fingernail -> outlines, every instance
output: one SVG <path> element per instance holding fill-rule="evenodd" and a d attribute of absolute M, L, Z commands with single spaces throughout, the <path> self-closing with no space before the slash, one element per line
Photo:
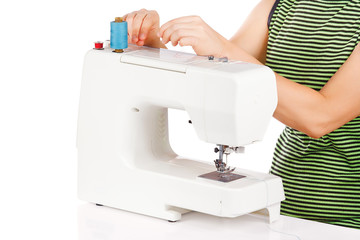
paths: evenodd
<path fill-rule="evenodd" d="M 135 34 L 132 38 L 133 43 L 134 42 L 137 42 L 137 36 Z"/>
<path fill-rule="evenodd" d="M 145 40 L 145 36 L 146 37 L 144 33 L 141 33 L 139 36 L 140 41 L 141 40 Z"/>

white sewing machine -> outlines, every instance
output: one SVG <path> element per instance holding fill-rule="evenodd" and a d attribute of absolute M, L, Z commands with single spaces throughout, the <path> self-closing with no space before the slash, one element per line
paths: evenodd
<path fill-rule="evenodd" d="M 247 63 L 200 56 L 162 49 L 130 46 L 122 53 L 115 53 L 108 47 L 103 50 L 92 50 L 87 53 L 84 64 L 79 113 L 77 146 L 78 150 L 78 191 L 80 199 L 99 204 L 173 221 L 181 220 L 181 214 L 190 211 L 196 211 L 223 217 L 233 217 L 268 208 L 271 222 L 279 217 L 280 202 L 285 199 L 281 179 L 275 176 L 243 170 L 234 170 L 227 166 L 223 156 L 240 151 L 241 147 L 262 139 L 277 103 L 275 79 L 273 72 L 266 67 Z M 179 156 L 171 148 L 168 137 L 168 108 L 181 109 L 188 113 L 198 137 L 204 141 L 218 145 L 215 151 L 220 154 L 214 165 L 207 162 L 201 162 Z"/>

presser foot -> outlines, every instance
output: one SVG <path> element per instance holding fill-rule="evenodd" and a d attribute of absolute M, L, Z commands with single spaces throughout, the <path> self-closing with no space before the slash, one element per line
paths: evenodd
<path fill-rule="evenodd" d="M 222 159 L 216 159 L 215 161 L 214 159 L 215 166 L 217 170 L 217 172 L 225 174 L 228 173 L 232 172 L 236 169 L 234 168 L 227 167 L 227 163 L 225 161 L 224 163 Z"/>
<path fill-rule="evenodd" d="M 233 172 L 235 169 L 235 167 L 231 169 L 230 167 L 226 167 L 226 164 L 225 167 L 219 168 L 217 168 L 217 172 L 221 174 L 225 174 Z"/>
<path fill-rule="evenodd" d="M 215 160 L 214 159 L 215 166 L 217 170 L 214 172 L 212 172 L 198 176 L 200 177 L 209 179 L 224 182 L 229 182 L 245 177 L 245 176 L 237 174 L 232 173 L 235 169 L 235 167 L 233 168 L 227 166 L 227 158 L 230 153 L 234 152 L 238 153 L 239 152 L 243 152 L 243 148 L 239 147 L 231 147 L 219 144 L 218 144 L 216 148 L 214 150 L 215 153 L 219 153 L 219 158 Z M 225 156 L 225 162 L 224 159 L 224 154 Z"/>

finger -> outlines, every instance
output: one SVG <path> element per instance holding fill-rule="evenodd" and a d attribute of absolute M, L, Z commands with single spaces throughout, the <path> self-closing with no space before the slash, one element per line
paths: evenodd
<path fill-rule="evenodd" d="M 146 43 L 142 40 L 139 40 L 136 44 L 139 46 L 142 46 Z"/>
<path fill-rule="evenodd" d="M 171 35 L 170 40 L 171 41 L 173 46 L 176 46 L 178 43 L 181 47 L 183 45 L 180 45 L 180 41 L 183 39 L 189 39 L 189 38 L 194 39 L 199 39 L 198 32 L 196 29 L 180 29 L 176 31 Z M 188 40 L 187 40 L 184 42 L 187 43 Z"/>
<path fill-rule="evenodd" d="M 176 33 L 177 35 L 180 34 L 183 36 L 185 35 L 186 30 L 189 31 L 192 29 L 196 30 L 198 27 L 193 25 L 192 23 L 183 23 L 179 24 L 173 24 L 173 25 L 168 27 L 163 34 L 162 41 L 165 44 L 172 40 L 171 39 L 172 35 Z"/>
<path fill-rule="evenodd" d="M 140 29 L 142 26 L 143 21 L 147 14 L 147 11 L 143 10 L 139 11 L 138 11 L 136 15 L 134 17 L 132 25 L 133 25 L 132 30 L 132 42 L 135 43 L 139 40 L 139 37 L 138 37 Z"/>
<path fill-rule="evenodd" d="M 128 22 L 128 42 L 131 43 L 133 42 L 131 41 L 132 39 L 133 19 L 135 15 L 135 12 L 133 12 L 128 14 L 127 13 L 126 20 L 127 24 Z"/>
<path fill-rule="evenodd" d="M 123 21 L 124 21 L 128 22 L 126 20 L 128 16 L 128 14 L 126 14 L 122 17 Z M 128 34 L 127 32 L 128 36 L 128 43 L 129 41 L 129 26 L 128 29 Z"/>
<path fill-rule="evenodd" d="M 198 42 L 199 39 L 194 37 L 183 37 L 185 38 L 181 38 L 178 43 L 181 46 L 193 46 L 191 47 L 197 46 Z"/>
<path fill-rule="evenodd" d="M 128 15 L 129 14 L 126 14 L 122 17 L 123 21 L 126 21 L 126 19 Z"/>
<path fill-rule="evenodd" d="M 165 44 L 169 42 L 172 34 L 177 31 L 181 29 L 190 29 L 195 27 L 190 23 L 175 23 L 173 24 L 168 26 L 164 31 L 162 35 L 162 42 Z"/>
<path fill-rule="evenodd" d="M 158 15 L 156 11 L 150 11 L 145 17 L 143 20 L 142 25 L 139 32 L 139 40 L 145 41 L 148 35 L 148 34 L 152 29 L 158 20 Z"/>
<path fill-rule="evenodd" d="M 160 37 L 162 37 L 164 32 L 165 32 L 167 28 L 174 24 L 187 23 L 193 23 L 199 19 L 201 17 L 195 16 L 185 16 L 187 17 L 182 17 L 171 20 L 167 22 L 161 26 L 159 31 Z"/>

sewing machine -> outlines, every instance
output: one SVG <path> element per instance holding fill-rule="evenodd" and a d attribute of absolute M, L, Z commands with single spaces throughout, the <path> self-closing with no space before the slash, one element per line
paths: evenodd
<path fill-rule="evenodd" d="M 85 57 L 79 110 L 77 146 L 78 150 L 78 190 L 79 198 L 86 201 L 172 221 L 180 220 L 183 213 L 194 211 L 224 217 L 235 217 L 267 208 L 271 222 L 279 217 L 280 203 L 285 198 L 280 177 L 229 167 L 225 160 L 228 155 L 241 152 L 244 146 L 254 143 L 262 139 L 277 103 L 277 97 L 274 73 L 268 67 L 220 58 L 206 57 L 163 49 L 157 49 L 130 45 L 123 53 L 115 53 L 109 47 L 99 50 L 90 50 Z M 199 139 L 214 144 L 218 156 L 213 165 L 208 161 L 202 162 L 178 156 L 170 147 L 168 135 L 168 108 L 185 110 Z"/>

